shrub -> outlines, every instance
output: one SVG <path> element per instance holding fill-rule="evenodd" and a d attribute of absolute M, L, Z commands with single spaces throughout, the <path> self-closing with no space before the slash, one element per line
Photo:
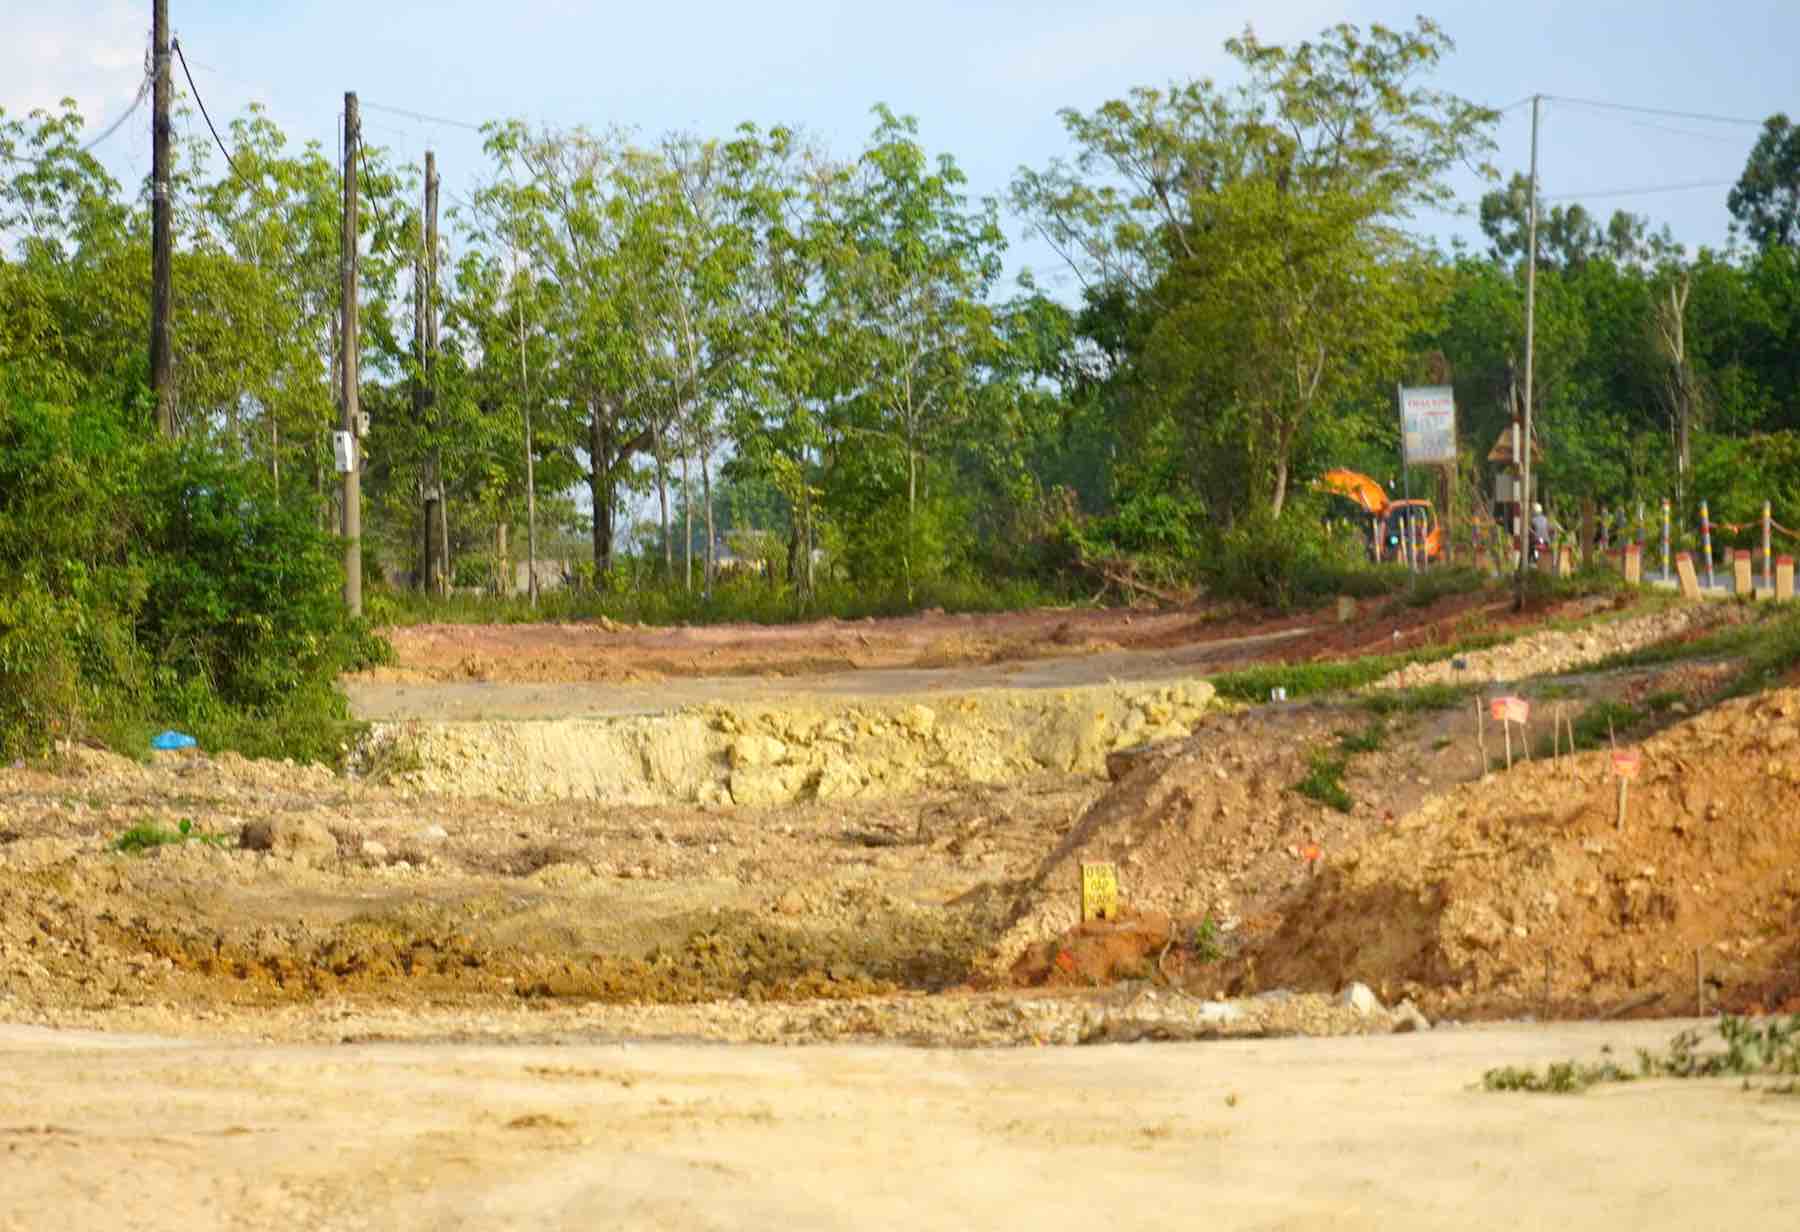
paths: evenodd
<path fill-rule="evenodd" d="M 210 748 L 334 760 L 346 730 L 347 708 L 334 683 L 338 672 L 382 658 L 387 646 L 343 610 L 337 549 L 304 508 L 284 506 L 260 468 L 200 445 L 154 439 L 138 408 L 51 406 L 17 400 L 0 404 L 0 754 L 40 753 L 61 736 L 92 735 L 137 748 L 157 726 L 182 725 Z"/>

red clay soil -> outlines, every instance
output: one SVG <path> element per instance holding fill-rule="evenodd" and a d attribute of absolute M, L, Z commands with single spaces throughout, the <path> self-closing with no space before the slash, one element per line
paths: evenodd
<path fill-rule="evenodd" d="M 1312 632 L 1266 645 L 1236 647 L 1217 656 L 1219 665 L 1309 661 L 1412 648 L 1483 632 L 1528 626 L 1582 607 L 1569 605 L 1517 614 L 1490 594 L 1449 595 L 1421 608 L 1395 598 L 1361 602 L 1354 620 L 1339 624 L 1330 609 L 1302 614 L 1261 612 L 1235 605 L 1186 610 L 1056 609 L 976 615 L 930 612 L 910 617 L 852 622 L 832 620 L 777 626 L 742 624 L 676 628 L 621 625 L 607 620 L 569 624 L 426 624 L 388 629 L 396 662 L 359 677 L 370 682 L 480 681 L 642 683 L 670 677 L 753 675 L 799 676 L 858 669 L 947 667 L 1126 650 L 1168 650 L 1306 628 Z"/>
<path fill-rule="evenodd" d="M 1793 1005 L 1800 990 L 1800 719 L 1800 692 L 1786 690 L 1720 706 L 1645 741 L 1623 828 L 1615 826 L 1616 785 L 1610 753 L 1592 753 L 1559 767 L 1541 760 L 1451 791 L 1331 861 L 1236 972 L 1238 987 L 1335 988 L 1359 979 L 1391 999 L 1409 995 L 1429 1012 L 1465 1017 L 1530 1013 L 1559 1015 L 1684 1014 L 1696 1010 L 1696 952 L 1706 1008 L 1777 1009 Z"/>

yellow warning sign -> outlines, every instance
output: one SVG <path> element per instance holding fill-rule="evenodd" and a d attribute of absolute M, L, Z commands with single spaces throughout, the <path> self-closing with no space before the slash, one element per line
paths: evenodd
<path fill-rule="evenodd" d="M 1109 863 L 1082 863 L 1081 868 L 1081 918 L 1083 922 L 1098 920 L 1112 921 L 1118 917 L 1118 884 L 1115 864 Z"/>

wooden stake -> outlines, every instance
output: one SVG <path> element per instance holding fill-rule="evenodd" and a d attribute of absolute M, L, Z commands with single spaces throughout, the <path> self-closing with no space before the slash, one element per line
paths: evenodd
<path fill-rule="evenodd" d="M 1575 733 L 1573 731 L 1572 721 L 1565 716 L 1564 721 L 1566 725 L 1571 757 L 1569 767 L 1571 780 L 1576 777 L 1576 770 L 1574 756 L 1576 749 Z"/>
<path fill-rule="evenodd" d="M 1622 830 L 1625 821 L 1627 805 L 1628 780 L 1621 775 L 1617 780 L 1616 820 L 1614 828 Z"/>
<path fill-rule="evenodd" d="M 1511 726 L 1510 721 L 1503 720 L 1503 731 L 1505 735 L 1506 761 L 1508 771 L 1511 771 L 1513 762 L 1510 735 L 1510 730 Z"/>
<path fill-rule="evenodd" d="M 1562 708 L 1559 703 L 1553 710 L 1553 763 L 1559 763 L 1561 755 L 1560 748 L 1562 714 Z"/>
<path fill-rule="evenodd" d="M 1482 700 L 1479 696 L 1475 700 L 1475 707 L 1477 716 L 1478 744 L 1480 760 L 1480 768 L 1479 777 L 1484 777 L 1488 771 L 1488 763 L 1485 742 L 1485 719 Z"/>

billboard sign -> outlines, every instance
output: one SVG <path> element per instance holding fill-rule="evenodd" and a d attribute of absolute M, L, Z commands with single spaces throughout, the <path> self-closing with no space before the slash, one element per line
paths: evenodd
<path fill-rule="evenodd" d="M 1403 439 L 1403 458 L 1407 465 L 1448 465 L 1456 462 L 1455 410 L 1453 390 L 1449 385 L 1399 389 Z"/>

